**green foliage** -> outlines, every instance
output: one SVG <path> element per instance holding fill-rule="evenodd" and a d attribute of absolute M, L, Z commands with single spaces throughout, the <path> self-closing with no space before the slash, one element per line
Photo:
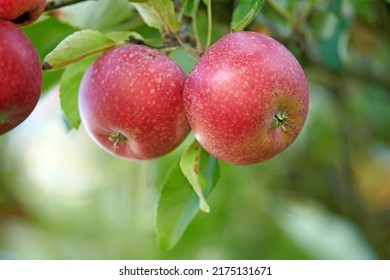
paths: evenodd
<path fill-rule="evenodd" d="M 177 20 L 175 15 L 173 2 L 170 0 L 149 0 L 142 3 L 134 3 L 134 5 L 147 25 L 157 28 L 161 31 L 166 30 L 170 32 L 177 32 L 179 27 L 179 23 Z M 129 2 L 134 2 L 133 0 Z"/>
<path fill-rule="evenodd" d="M 190 17 L 195 18 L 200 4 L 201 0 L 186 0 L 183 5 L 185 5 L 185 9 L 184 11 L 185 15 Z"/>
<path fill-rule="evenodd" d="M 33 43 L 36 47 L 41 60 L 52 50 L 65 38 L 77 30 L 67 24 L 58 21 L 52 18 L 48 17 L 40 20 L 32 25 L 27 26 L 22 29 L 31 39 Z M 51 72 L 43 71 L 43 81 L 42 92 L 45 92 L 57 84 L 61 76 L 62 72 Z"/>
<path fill-rule="evenodd" d="M 313 19 L 313 28 L 315 39 L 317 42 L 319 51 L 324 63 L 330 67 L 336 69 L 338 69 L 342 67 L 345 51 L 346 44 L 345 44 L 350 17 L 351 16 L 342 12 L 342 1 L 335 1 L 331 7 L 331 10 L 318 10 Z"/>
<path fill-rule="evenodd" d="M 232 18 L 231 25 L 231 29 L 235 32 L 241 31 L 243 30 L 253 21 L 260 11 L 263 4 L 264 0 L 240 0 L 237 5 L 234 11 Z"/>
<path fill-rule="evenodd" d="M 174 164 L 168 175 L 166 180 L 163 185 L 159 199 L 157 213 L 157 231 L 158 243 L 163 250 L 169 250 L 173 248 L 182 236 L 185 230 L 200 209 L 208 213 L 209 209 L 204 197 L 208 196 L 214 188 L 219 178 L 219 168 L 218 161 L 203 150 L 197 142 L 194 142 L 183 155 L 180 161 Z"/>
<path fill-rule="evenodd" d="M 61 69 L 69 65 L 77 62 L 93 54 L 97 53 L 102 52 L 111 48 L 115 45 L 114 41 L 108 38 L 103 34 L 97 31 L 91 30 L 83 30 L 74 33 L 61 42 L 54 50 L 47 55 L 44 61 L 44 70 L 56 70 Z"/>
<path fill-rule="evenodd" d="M 76 5 L 65 7 L 63 11 L 65 15 L 60 20 L 79 29 L 90 29 L 105 32 L 116 30 L 128 30 L 134 28 L 134 25 L 142 24 L 142 22 L 138 19 L 137 14 L 133 7 L 125 0 L 113 0 L 105 1 L 100 0 L 96 1 L 86 1 Z M 136 20 L 128 20 L 134 17 Z"/>
<path fill-rule="evenodd" d="M 89 66 L 96 58 L 96 56 L 90 56 L 84 60 L 74 64 L 65 69 L 65 70 L 61 77 L 60 84 L 60 93 L 61 107 L 69 124 L 71 128 L 77 129 L 79 126 L 81 121 L 78 109 L 78 89 L 83 76 L 85 72 Z"/>
<path fill-rule="evenodd" d="M 182 154 L 180 162 L 180 167 L 184 175 L 192 186 L 195 192 L 198 196 L 200 201 L 199 207 L 202 211 L 207 213 L 210 212 L 210 208 L 206 201 L 205 197 L 203 195 L 203 191 L 206 187 L 206 183 L 203 177 L 202 173 L 199 172 L 201 156 L 203 150 L 199 143 L 195 140 L 193 144 Z"/>
<path fill-rule="evenodd" d="M 92 30 L 81 30 L 74 33 L 66 38 L 53 50 L 45 57 L 43 65 L 44 70 L 57 70 L 62 69 L 83 59 L 97 53 L 101 53 L 110 49 L 111 48 L 127 43 L 131 37 L 142 41 L 142 36 L 135 32 L 124 32 L 126 31 L 111 32 L 104 34 L 100 32 Z"/>

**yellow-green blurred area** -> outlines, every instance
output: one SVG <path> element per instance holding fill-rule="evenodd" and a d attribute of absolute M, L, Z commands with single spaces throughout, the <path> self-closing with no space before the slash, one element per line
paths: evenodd
<path fill-rule="evenodd" d="M 221 176 L 217 186 L 208 199 L 211 210 L 210 214 L 198 213 L 175 248 L 168 252 L 161 251 L 156 243 L 155 218 L 159 191 L 167 171 L 193 139 L 192 135 L 174 152 L 162 158 L 145 162 L 133 162 L 115 158 L 102 150 L 89 138 L 83 128 L 68 131 L 60 105 L 57 86 L 61 71 L 44 73 L 45 93 L 33 114 L 19 127 L 0 138 L 0 259 L 390 259 L 390 2 L 382 0 L 282 0 L 266 0 L 259 15 L 247 29 L 270 35 L 286 45 L 296 56 L 304 68 L 310 86 L 310 109 L 306 124 L 301 134 L 289 149 L 269 161 L 253 166 L 237 166 L 221 163 Z M 146 27 L 137 13 L 127 1 L 87 1 L 42 17 L 40 21 L 24 29 L 36 46 L 42 58 L 69 34 L 79 29 L 114 30 L 134 30 L 146 37 L 158 37 L 156 30 Z M 230 19 L 237 1 L 217 0 L 213 3 L 213 41 L 230 32 Z M 188 73 L 196 62 L 182 51 L 170 54 Z M 205 40 L 207 27 L 206 13 L 202 3 L 198 21 L 201 40 Z"/>

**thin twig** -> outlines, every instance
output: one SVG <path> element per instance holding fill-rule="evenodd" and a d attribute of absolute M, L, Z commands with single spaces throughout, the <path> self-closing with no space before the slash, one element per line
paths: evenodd
<path fill-rule="evenodd" d="M 209 47 L 211 43 L 212 27 L 212 0 L 209 0 L 208 2 L 207 9 L 208 27 L 207 38 L 206 45 L 205 49 L 207 50 Z"/>
<path fill-rule="evenodd" d="M 203 50 L 202 51 L 202 46 L 200 40 L 197 25 L 197 19 L 195 14 L 192 18 L 192 27 L 195 39 L 196 44 L 196 48 L 197 52 L 201 53 Z"/>

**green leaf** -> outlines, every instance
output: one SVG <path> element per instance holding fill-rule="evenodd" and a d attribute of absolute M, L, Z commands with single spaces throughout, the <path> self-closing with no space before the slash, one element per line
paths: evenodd
<path fill-rule="evenodd" d="M 235 32 L 241 31 L 243 30 L 253 21 L 260 11 L 263 4 L 264 0 L 240 0 L 237 5 L 233 13 L 233 15 L 231 23 L 231 29 Z"/>
<path fill-rule="evenodd" d="M 209 213 L 210 209 L 202 192 L 203 190 L 202 186 L 205 186 L 204 180 L 201 174 L 199 174 L 199 164 L 200 159 L 201 147 L 197 141 L 194 141 L 192 145 L 183 153 L 180 162 L 180 167 L 183 173 L 186 177 L 193 188 L 195 192 L 198 196 L 200 200 L 199 208 L 204 212 Z"/>
<path fill-rule="evenodd" d="M 186 16 L 194 18 L 195 17 L 198 10 L 199 4 L 200 4 L 200 0 L 188 0 L 188 2 L 185 8 L 184 13 Z"/>
<path fill-rule="evenodd" d="M 126 1 L 122 0 L 110 0 L 108 1 L 81 1 L 76 5 L 70 5 L 62 8 L 63 13 L 61 13 L 61 21 L 65 22 L 82 30 L 89 29 L 101 31 L 118 30 L 125 30 L 130 29 L 125 26 L 135 18 L 136 12 L 133 6 Z"/>
<path fill-rule="evenodd" d="M 133 4 L 143 19 L 146 24 L 152 27 L 158 28 L 161 32 L 164 29 L 171 32 L 176 32 L 179 27 L 179 23 L 176 18 L 175 14 L 173 1 L 169 0 L 150 0 L 143 3 L 133 3 Z"/>
<path fill-rule="evenodd" d="M 112 32 L 106 33 L 105 36 L 109 39 L 115 42 L 128 41 L 130 37 L 130 36 L 136 38 L 134 39 L 142 40 L 144 39 L 143 36 L 136 32 L 130 31 L 114 31 Z"/>
<path fill-rule="evenodd" d="M 83 30 L 74 33 L 66 38 L 50 53 L 46 57 L 43 64 L 44 70 L 57 70 L 79 61 L 93 54 L 107 50 L 115 45 L 114 41 L 108 38 L 103 34 L 97 31 L 91 30 Z"/>
<path fill-rule="evenodd" d="M 170 171 L 161 191 L 158 205 L 156 227 L 159 246 L 164 250 L 170 250 L 177 244 L 187 227 L 195 216 L 200 211 L 199 205 L 200 199 L 186 177 L 181 170 L 179 160 Z M 219 165 L 216 159 L 200 148 L 199 172 L 203 179 L 202 181 L 203 196 L 207 197 L 214 188 L 219 178 Z M 194 147 L 194 144 L 189 148 Z"/>
<path fill-rule="evenodd" d="M 91 63 L 96 59 L 96 55 L 88 58 L 84 60 L 72 65 L 65 69 L 60 81 L 60 99 L 61 107 L 63 111 L 67 121 L 71 127 L 77 129 L 80 124 L 80 117 L 78 107 L 78 92 L 80 83 L 85 72 Z"/>
<path fill-rule="evenodd" d="M 65 38 L 78 30 L 70 26 L 59 21 L 52 17 L 46 17 L 48 18 L 43 18 L 33 24 L 26 26 L 22 27 L 23 31 L 30 39 L 34 45 L 39 55 L 41 60 L 52 50 Z M 43 76 L 42 93 L 46 92 L 54 86 L 58 84 L 58 83 L 62 74 L 62 71 L 52 72 L 44 71 Z"/>

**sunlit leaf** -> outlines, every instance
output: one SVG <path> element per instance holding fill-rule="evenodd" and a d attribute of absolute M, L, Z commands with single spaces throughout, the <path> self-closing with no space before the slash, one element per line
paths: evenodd
<path fill-rule="evenodd" d="M 48 54 L 44 60 L 43 66 L 45 70 L 57 70 L 79 61 L 93 54 L 101 52 L 115 46 L 115 42 L 108 38 L 103 34 L 97 31 L 91 30 L 83 30 L 74 33 L 61 42 L 52 52 Z"/>
<path fill-rule="evenodd" d="M 165 29 L 172 32 L 176 32 L 179 28 L 179 24 L 176 18 L 175 14 L 173 1 L 169 0 L 151 0 L 141 3 L 133 3 L 133 4 L 147 25 L 154 27 L 160 30 L 164 30 Z"/>
<path fill-rule="evenodd" d="M 187 227 L 195 216 L 200 211 L 199 205 L 200 201 L 199 197 L 195 192 L 189 181 L 184 175 L 180 167 L 180 163 L 177 161 L 170 171 L 161 191 L 157 212 L 157 231 L 158 243 L 163 250 L 170 250 L 177 244 Z M 219 165 L 217 160 L 202 149 L 201 148 L 199 164 L 199 171 L 204 180 L 203 193 L 204 197 L 208 196 L 214 188 L 219 178 Z"/>
<path fill-rule="evenodd" d="M 72 65 L 65 69 L 60 81 L 60 99 L 61 107 L 63 111 L 67 121 L 71 128 L 77 129 L 80 124 L 80 117 L 78 107 L 78 94 L 79 86 L 85 71 L 97 56 L 91 56 L 84 60 Z"/>
<path fill-rule="evenodd" d="M 158 13 L 161 18 L 170 31 L 176 32 L 177 31 L 179 27 L 179 23 L 177 20 L 175 15 L 174 4 L 172 0 L 149 0 L 150 5 L 152 6 L 154 10 Z"/>
<path fill-rule="evenodd" d="M 67 22 L 67 23 L 80 29 L 89 29 L 101 31 L 118 30 L 127 27 L 123 26 L 130 22 L 136 13 L 133 7 L 127 1 L 121 0 L 109 0 L 107 1 L 84 1 L 74 5 L 67 6 L 61 9 L 61 21 Z"/>
<path fill-rule="evenodd" d="M 203 190 L 202 185 L 205 185 L 203 177 L 199 172 L 199 165 L 200 161 L 201 147 L 197 141 L 196 140 L 183 154 L 180 161 L 180 167 L 183 173 L 186 177 L 192 186 L 195 192 L 198 196 L 200 200 L 200 204 L 199 205 L 200 209 L 204 212 L 209 212 L 210 209 L 202 192 Z"/>
<path fill-rule="evenodd" d="M 231 29 L 236 32 L 244 30 L 255 18 L 260 11 L 263 4 L 264 0 L 240 0 L 234 10 L 231 23 Z"/>

